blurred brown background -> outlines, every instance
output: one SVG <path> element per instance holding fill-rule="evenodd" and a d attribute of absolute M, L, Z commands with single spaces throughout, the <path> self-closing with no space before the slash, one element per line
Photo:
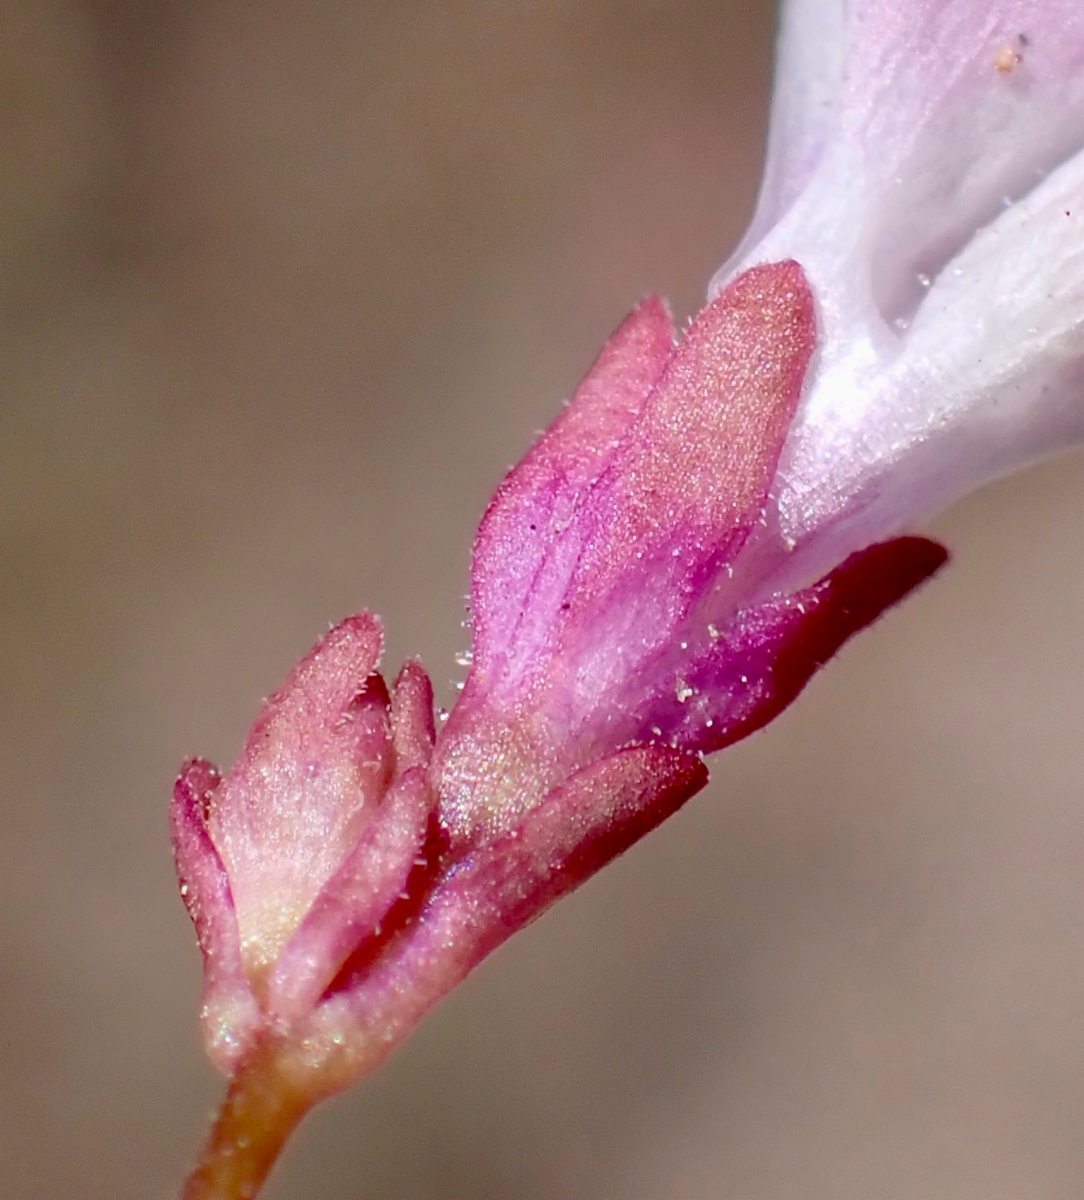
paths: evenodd
<path fill-rule="evenodd" d="M 420 651 L 449 700 L 472 529 L 492 485 L 569 391 L 616 320 L 648 289 L 660 289 L 687 316 L 750 212 L 762 148 L 774 13 L 768 0 L 375 3 L 350 0 L 1 0 L 0 38 L 0 1195 L 11 1200 L 154 1200 L 171 1194 L 221 1087 L 197 1046 L 198 954 L 174 887 L 164 819 L 174 771 L 190 751 L 231 760 L 260 699 L 329 621 L 367 604 L 388 618 L 390 663 Z M 1084 519 L 1084 463 L 1073 455 L 975 495 L 936 526 L 957 556 L 944 577 L 854 645 L 771 730 L 716 761 L 713 787 L 662 831 L 494 957 L 374 1080 L 312 1118 L 267 1194 L 273 1200 L 1069 1200 L 1084 1189 Z"/>

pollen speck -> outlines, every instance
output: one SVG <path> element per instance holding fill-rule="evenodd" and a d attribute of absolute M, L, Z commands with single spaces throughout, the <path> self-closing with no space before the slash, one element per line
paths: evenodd
<path fill-rule="evenodd" d="M 995 60 L 995 67 L 998 72 L 1004 74 L 1011 74 L 1022 60 L 1022 56 L 1009 45 L 1005 44 L 998 49 Z"/>

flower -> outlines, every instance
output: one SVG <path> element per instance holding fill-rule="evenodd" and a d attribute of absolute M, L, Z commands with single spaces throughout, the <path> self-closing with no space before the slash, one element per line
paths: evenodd
<path fill-rule="evenodd" d="M 419 663 L 408 663 L 390 690 L 379 673 L 380 624 L 362 613 L 330 631 L 267 702 L 235 767 L 224 778 L 201 759 L 187 764 L 176 786 L 171 820 L 178 872 L 205 958 L 204 1035 L 211 1058 L 233 1079 L 225 1108 L 186 1197 L 253 1194 L 288 1131 L 313 1102 L 368 1072 L 485 954 L 678 808 L 707 781 L 703 756 L 748 735 L 778 714 L 841 644 L 942 566 L 944 548 L 901 531 L 968 487 L 1084 432 L 1076 384 L 1084 375 L 1084 12 L 1067 0 L 794 0 L 786 10 L 768 172 L 751 234 L 713 284 L 711 300 L 679 340 L 663 303 L 649 298 L 616 331 L 563 412 L 498 489 L 480 525 L 472 559 L 472 666 L 450 720 L 435 734 L 430 683 Z"/>
<path fill-rule="evenodd" d="M 265 704 L 236 766 L 224 777 L 202 759 L 187 763 L 175 787 L 171 824 L 178 874 L 205 960 L 204 1034 L 209 1056 L 233 1081 L 224 1109 L 188 1198 L 254 1193 L 283 1138 L 311 1104 L 371 1070 L 432 1006 L 498 944 L 668 816 L 707 781 L 702 754 L 741 738 L 778 714 L 840 643 L 942 565 L 943 548 L 922 538 L 902 537 L 855 554 L 824 578 L 791 593 L 766 595 L 734 566 L 761 530 L 774 474 L 816 341 L 813 300 L 800 267 L 788 262 L 749 269 L 721 292 L 677 344 L 664 306 L 649 300 L 621 325 L 562 415 L 499 489 L 479 529 L 473 562 L 473 662 L 459 705 L 434 739 L 431 687 L 421 665 L 409 662 L 390 691 L 377 670 L 381 637 L 377 619 L 361 613 L 331 630 Z"/>
<path fill-rule="evenodd" d="M 397 900 L 422 852 L 433 802 L 426 773 L 434 737 L 431 685 L 419 663 L 407 663 L 390 693 L 376 668 L 383 639 L 378 621 L 364 613 L 335 626 L 297 666 L 282 687 L 265 704 L 239 760 L 225 779 L 204 759 L 187 762 L 175 786 L 171 825 L 181 892 L 196 928 L 206 967 L 202 1017 L 209 1056 L 228 1075 L 266 1027 L 281 1026 L 312 1009 L 359 941 L 374 931 Z"/>
<path fill-rule="evenodd" d="M 750 265 L 791 257 L 801 263 L 816 296 L 819 331 L 818 357 L 772 485 L 781 582 L 824 570 L 853 551 L 924 518 L 983 482 L 1084 438 L 1084 6 L 1070 0 L 792 0 L 784 8 L 767 167 L 757 212 L 743 244 L 712 281 L 712 294 Z"/>

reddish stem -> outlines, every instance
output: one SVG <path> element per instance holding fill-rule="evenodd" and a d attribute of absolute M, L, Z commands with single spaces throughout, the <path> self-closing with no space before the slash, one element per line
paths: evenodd
<path fill-rule="evenodd" d="M 315 1101 L 311 1091 L 301 1088 L 283 1073 L 277 1044 L 263 1041 L 239 1065 L 204 1147 L 198 1164 L 185 1183 L 180 1200 L 252 1200 L 266 1179 L 285 1142 Z"/>

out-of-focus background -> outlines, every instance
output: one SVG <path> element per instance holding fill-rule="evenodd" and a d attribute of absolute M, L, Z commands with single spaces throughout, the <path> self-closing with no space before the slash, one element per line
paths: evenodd
<path fill-rule="evenodd" d="M 11 1200 L 153 1200 L 171 1195 L 221 1088 L 197 1046 L 198 952 L 172 882 L 166 803 L 180 759 L 196 751 L 230 762 L 260 700 L 331 620 L 367 604 L 387 617 L 390 665 L 421 652 L 449 702 L 472 530 L 490 489 L 571 389 L 618 318 L 651 288 L 689 316 L 750 211 L 762 152 L 774 17 L 771 0 L 417 0 L 1 0 L 0 42 L 0 1194 Z M 940 580 L 853 645 L 773 728 L 716 761 L 713 786 L 661 831 L 493 957 L 374 1079 L 310 1119 L 267 1193 L 273 1200 L 1076 1200 L 1084 1169 L 1084 461 L 1074 455 L 976 494 L 935 525 L 956 558 Z"/>

